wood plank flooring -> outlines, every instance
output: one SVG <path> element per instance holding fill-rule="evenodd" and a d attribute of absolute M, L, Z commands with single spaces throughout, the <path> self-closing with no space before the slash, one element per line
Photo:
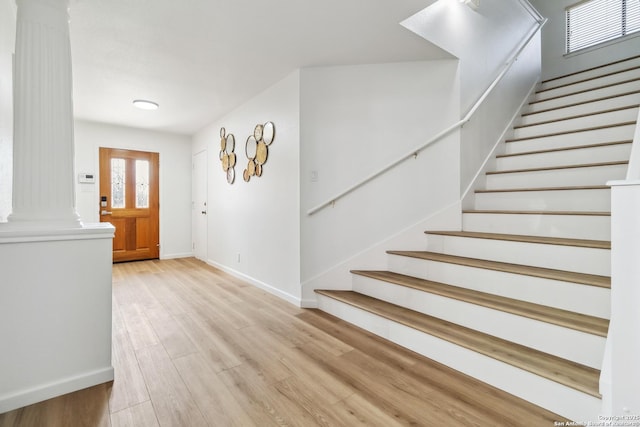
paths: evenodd
<path fill-rule="evenodd" d="M 175 260 L 135 262 L 113 265 L 113 363 L 116 381 L 63 396 L 0 415 L 0 427 L 45 426 L 347 426 L 360 425 L 383 426 L 552 426 L 560 417 L 382 339 L 320 311 L 300 309 L 192 258 Z"/>

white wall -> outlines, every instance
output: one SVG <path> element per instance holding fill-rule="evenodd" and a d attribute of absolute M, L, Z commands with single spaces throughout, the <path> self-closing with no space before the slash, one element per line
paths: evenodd
<path fill-rule="evenodd" d="M 458 136 L 454 134 L 389 172 L 314 215 L 308 216 L 307 211 L 424 143 L 435 134 L 458 120 L 459 109 L 458 60 L 444 60 L 391 64 L 309 68 L 301 70 L 301 192 L 302 282 L 312 281 L 320 286 L 337 286 L 348 287 L 350 283 L 322 283 L 318 276 L 334 277 L 329 272 L 345 260 L 382 241 L 459 199 L 459 159 Z"/>
<path fill-rule="evenodd" d="M 405 21 L 401 24 L 460 59 L 461 97 L 461 110 L 464 114 L 487 88 L 520 42 L 535 26 L 536 22 L 532 15 L 517 0 L 481 0 L 479 8 L 475 11 L 456 0 L 440 0 Z"/>
<path fill-rule="evenodd" d="M 543 79 L 552 78 L 583 69 L 601 65 L 606 63 L 636 55 L 640 52 L 640 33 L 614 42 L 603 44 L 597 47 L 590 48 L 565 56 L 566 46 L 565 8 L 578 2 L 578 0 L 531 0 L 531 2 L 542 15 L 549 19 L 543 30 L 542 45 Z"/>
<path fill-rule="evenodd" d="M 99 147 L 120 148 L 144 151 L 159 152 L 160 158 L 160 259 L 191 256 L 191 143 L 191 139 L 186 136 L 76 120 L 75 125 L 75 168 L 77 173 L 93 173 L 98 177 L 95 184 L 76 184 L 76 201 L 77 211 L 84 223 L 99 222 Z"/>
<path fill-rule="evenodd" d="M 0 0 L 0 222 L 4 222 L 11 211 L 12 165 L 12 131 L 13 127 L 12 82 L 12 58 L 15 42 L 15 25 L 16 9 L 15 2 L 11 0 Z"/>
<path fill-rule="evenodd" d="M 299 207 L 299 85 L 300 75 L 296 71 L 225 116 L 207 126 L 194 136 L 192 150 L 194 154 L 206 149 L 208 154 L 208 262 L 245 279 L 297 305 L 300 298 L 300 242 Z M 276 133 L 275 140 L 269 148 L 269 156 L 264 168 L 262 177 L 252 177 L 250 182 L 244 182 L 242 175 L 248 161 L 244 151 L 246 138 L 253 133 L 255 124 L 271 121 L 275 124 Z M 236 140 L 235 152 L 239 161 L 235 167 L 236 179 L 233 185 L 228 184 L 219 159 L 221 126 L 234 135 Z"/>
<path fill-rule="evenodd" d="M 404 21 L 403 25 L 426 39 L 460 58 L 460 86 L 461 106 L 459 118 L 463 118 L 500 73 L 512 55 L 516 53 L 521 44 L 537 25 L 537 16 L 524 1 L 481 0 L 479 8 L 474 10 L 456 0 L 441 0 Z M 519 60 L 501 85 L 464 128 L 461 138 L 461 192 L 467 188 L 509 124 L 515 111 L 538 78 L 540 71 L 539 40 L 534 38 L 532 46 Z"/>
<path fill-rule="evenodd" d="M 0 336 L 2 340 L 0 355 L 0 413 L 8 411 L 57 396 L 113 380 L 113 369 L 111 363 L 111 319 L 112 313 L 111 252 L 113 228 L 105 224 L 88 228 L 53 230 L 13 230 L 9 224 L 0 224 L 0 269 L 2 276 L 0 303 Z"/>

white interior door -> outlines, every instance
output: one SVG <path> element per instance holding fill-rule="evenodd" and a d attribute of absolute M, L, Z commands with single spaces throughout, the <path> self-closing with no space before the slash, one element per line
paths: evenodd
<path fill-rule="evenodd" d="M 208 224 L 207 217 L 208 213 L 207 204 L 207 150 L 198 153 L 193 156 L 192 189 L 192 231 L 193 253 L 195 257 L 203 261 L 207 261 L 207 248 Z"/>

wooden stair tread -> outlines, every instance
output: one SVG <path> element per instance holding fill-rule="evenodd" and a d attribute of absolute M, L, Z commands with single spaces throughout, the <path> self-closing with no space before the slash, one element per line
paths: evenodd
<path fill-rule="evenodd" d="M 601 398 L 598 392 L 599 382 L 599 371 L 595 369 L 477 331 L 364 295 L 348 291 L 314 290 L 318 293 L 428 334 L 543 377 L 596 397 Z"/>
<path fill-rule="evenodd" d="M 595 76 L 582 79 L 563 84 L 549 88 L 541 89 L 535 92 L 538 93 L 542 93 L 556 89 L 561 88 L 568 87 L 577 84 L 584 83 L 590 81 L 596 80 L 600 78 L 607 77 L 635 70 L 640 69 L 640 65 L 627 68 L 606 73 Z"/>
<path fill-rule="evenodd" d="M 463 231 L 426 231 L 425 234 L 432 235 L 452 236 L 461 237 L 511 241 L 518 242 L 544 244 L 601 249 L 611 249 L 611 241 L 596 240 L 575 239 L 552 237 L 538 236 L 520 235 L 493 233 Z"/>
<path fill-rule="evenodd" d="M 621 141 L 617 141 L 601 143 L 575 146 L 566 147 L 562 147 L 550 149 L 539 150 L 524 152 L 505 154 L 500 154 L 495 157 L 497 158 L 503 158 L 530 155 L 550 153 L 564 151 L 569 151 L 574 150 L 594 148 L 626 144 L 631 144 L 633 140 L 623 140 Z"/>
<path fill-rule="evenodd" d="M 509 313 L 576 330 L 603 337 L 607 336 L 609 320 L 555 308 L 487 293 L 426 280 L 389 271 L 375 271 L 351 270 L 353 274 L 371 278 L 465 302 Z"/>
<path fill-rule="evenodd" d="M 624 165 L 630 163 L 626 160 L 624 161 L 620 161 L 604 162 L 581 164 L 572 165 L 556 166 L 544 167 L 530 168 L 514 169 L 499 171 L 490 171 L 486 172 L 487 175 L 491 175 L 511 173 L 531 172 L 544 171 L 564 169 L 572 169 L 594 167 Z"/>
<path fill-rule="evenodd" d="M 485 214 L 505 214 L 528 215 L 565 215 L 588 216 L 611 216 L 611 212 L 591 211 L 546 211 L 514 210 L 476 210 L 469 209 L 461 211 L 464 213 L 468 213 L 472 214 L 476 213 Z"/>
<path fill-rule="evenodd" d="M 552 81 L 581 74 L 582 73 L 588 72 L 604 68 L 608 66 L 614 65 L 625 62 L 634 60 L 640 58 L 640 55 L 630 57 L 610 62 L 600 65 L 584 69 L 574 72 L 555 77 L 544 80 L 542 84 L 548 83 Z"/>
<path fill-rule="evenodd" d="M 635 94 L 640 93 L 640 90 L 634 90 L 618 94 L 608 95 L 588 100 L 576 102 L 559 106 L 547 108 L 535 111 L 528 112 L 524 112 L 521 116 L 526 116 L 549 112 L 550 111 L 560 110 L 565 108 L 569 108 L 577 106 L 616 98 Z M 530 101 L 529 104 L 530 105 L 544 101 Z"/>
<path fill-rule="evenodd" d="M 634 78 L 628 79 L 623 81 L 611 83 L 603 85 L 596 87 L 584 89 L 572 92 L 543 99 L 534 101 L 533 100 L 530 104 L 547 101 L 554 100 L 570 96 L 577 95 L 590 92 L 596 90 L 605 89 L 616 86 L 629 83 L 636 82 L 640 82 L 640 78 Z"/>
<path fill-rule="evenodd" d="M 534 123 L 524 124 L 514 126 L 514 129 L 521 129 L 536 126 L 560 122 L 575 119 L 589 117 L 597 115 L 602 114 L 627 110 L 632 109 L 637 109 L 640 105 L 638 104 L 634 104 L 628 106 L 620 107 L 588 113 L 565 117 L 557 119 L 554 119 L 537 122 Z"/>
<path fill-rule="evenodd" d="M 611 282 L 611 277 L 538 267 L 472 258 L 458 256 L 426 251 L 397 251 L 387 251 L 388 254 L 403 256 L 438 262 L 460 265 L 465 266 L 509 273 L 529 276 L 580 284 L 605 288 L 610 288 Z"/>
<path fill-rule="evenodd" d="M 565 135 L 576 133 L 586 132 L 611 128 L 631 125 L 635 125 L 637 121 L 627 121 L 613 124 L 584 128 L 566 131 L 557 132 L 537 135 L 526 137 L 506 139 L 505 142 L 514 142 L 533 139 L 537 139 L 556 136 Z"/>
<path fill-rule="evenodd" d="M 602 185 L 600 186 L 576 186 L 554 187 L 521 188 L 509 189 L 494 189 L 492 190 L 480 189 L 473 191 L 476 193 L 496 193 L 519 192 L 551 191 L 576 190 L 609 190 L 610 186 Z"/>

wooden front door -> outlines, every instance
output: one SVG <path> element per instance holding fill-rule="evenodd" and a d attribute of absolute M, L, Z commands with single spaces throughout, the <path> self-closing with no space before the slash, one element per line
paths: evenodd
<path fill-rule="evenodd" d="M 113 261 L 117 262 L 159 258 L 159 153 L 107 148 L 100 148 L 99 152 L 100 162 L 100 221 L 111 223 L 116 229 L 113 244 Z"/>

